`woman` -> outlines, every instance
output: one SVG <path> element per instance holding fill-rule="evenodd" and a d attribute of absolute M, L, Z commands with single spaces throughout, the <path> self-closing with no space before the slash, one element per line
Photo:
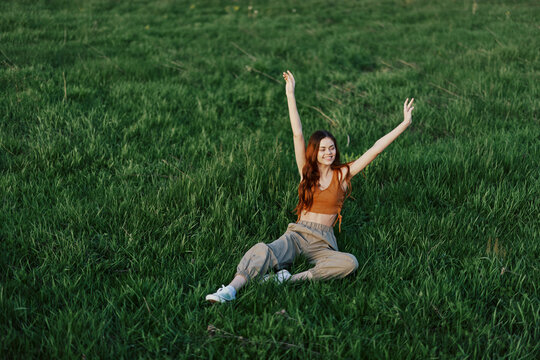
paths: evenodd
<path fill-rule="evenodd" d="M 289 112 L 294 141 L 295 157 L 300 176 L 299 195 L 299 202 L 296 208 L 298 218 L 296 223 L 289 223 L 286 233 L 270 244 L 258 243 L 248 250 L 239 263 L 235 277 L 228 286 L 223 286 L 214 293 L 206 296 L 206 300 L 214 303 L 234 300 L 238 290 L 253 279 L 262 277 L 262 282 L 271 279 L 277 282 L 308 280 L 320 280 L 345 277 L 356 270 L 358 263 L 354 255 L 338 251 L 336 240 L 332 228 L 338 220 L 341 227 L 341 209 L 347 189 L 350 189 L 350 180 L 363 169 L 410 125 L 413 99 L 404 102 L 404 121 L 389 133 L 377 141 L 371 148 L 355 161 L 345 164 L 340 163 L 340 156 L 335 139 L 328 131 L 316 131 L 310 138 L 306 149 L 294 95 L 295 81 L 291 71 L 282 73 L 286 83 Z M 283 268 L 291 264 L 296 256 L 302 254 L 315 266 L 309 270 L 293 275 Z M 281 269 L 275 276 L 264 275 L 270 268 Z"/>

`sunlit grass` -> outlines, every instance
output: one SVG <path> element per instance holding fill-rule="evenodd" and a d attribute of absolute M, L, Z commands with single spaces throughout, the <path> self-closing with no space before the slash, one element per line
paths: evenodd
<path fill-rule="evenodd" d="M 538 8 L 534 2 L 417 1 L 267 2 L 63 2 L 5 2 L 0 13 L 0 188 L 2 199 L 0 206 L 0 347 L 5 358 L 102 358 L 139 357 L 162 358 L 281 357 L 304 358 L 537 358 L 539 353 L 540 215 L 538 88 L 539 55 Z M 353 193 L 344 206 L 342 232 L 337 234 L 340 250 L 355 254 L 360 264 L 357 273 L 342 280 L 309 284 L 248 286 L 234 303 L 211 307 L 203 297 L 231 279 L 242 256 L 254 243 L 273 241 L 295 220 L 298 180 L 281 71 L 291 69 L 297 80 L 296 96 L 305 136 L 322 127 L 336 135 L 343 158 L 353 160 L 400 122 L 403 99 L 413 96 L 417 103 L 411 127 L 353 180 Z M 310 264 L 298 258 L 291 271 L 305 271 Z"/>

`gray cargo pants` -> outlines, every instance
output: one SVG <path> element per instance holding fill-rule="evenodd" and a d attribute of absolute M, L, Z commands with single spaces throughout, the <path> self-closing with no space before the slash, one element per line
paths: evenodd
<path fill-rule="evenodd" d="M 296 256 L 303 255 L 315 266 L 309 270 L 313 280 L 322 280 L 345 277 L 357 269 L 358 263 L 354 255 L 338 251 L 337 243 L 332 227 L 307 221 L 300 221 L 296 223 L 290 223 L 286 231 L 280 238 L 269 244 L 259 243 L 248 250 L 239 263 L 236 275 L 240 275 L 246 278 L 248 282 L 257 277 L 265 274 L 270 268 L 281 269 L 291 264 Z"/>

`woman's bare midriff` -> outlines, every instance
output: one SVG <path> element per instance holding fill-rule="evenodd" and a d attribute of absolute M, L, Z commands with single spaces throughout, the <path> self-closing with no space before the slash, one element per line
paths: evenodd
<path fill-rule="evenodd" d="M 333 226 L 334 223 L 336 218 L 337 214 L 326 214 L 310 212 L 304 211 L 301 215 L 300 220 L 301 220 L 318 223 L 321 224 L 328 226 Z"/>

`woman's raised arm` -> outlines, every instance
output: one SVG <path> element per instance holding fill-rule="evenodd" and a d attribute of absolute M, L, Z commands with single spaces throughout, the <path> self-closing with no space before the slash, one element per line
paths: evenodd
<path fill-rule="evenodd" d="M 294 93 L 295 81 L 291 72 L 288 70 L 282 74 L 286 82 L 286 93 L 288 101 L 289 114 L 290 118 L 291 126 L 293 133 L 294 145 L 296 161 L 300 177 L 302 177 L 302 172 L 305 162 L 305 143 L 302 131 L 302 127 L 296 104 Z"/>
<path fill-rule="evenodd" d="M 370 163 L 392 142 L 411 124 L 411 113 L 414 108 L 412 105 L 414 98 L 409 102 L 408 97 L 404 104 L 404 121 L 389 133 L 380 139 L 366 152 L 359 158 L 350 164 L 350 168 L 351 176 L 354 176 L 366 167 Z"/>

